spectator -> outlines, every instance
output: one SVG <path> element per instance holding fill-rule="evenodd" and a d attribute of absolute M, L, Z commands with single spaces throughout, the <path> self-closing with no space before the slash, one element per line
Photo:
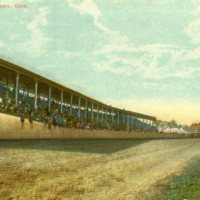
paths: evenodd
<path fill-rule="evenodd" d="M 51 116 L 49 116 L 48 119 L 48 127 L 50 131 L 52 127 L 52 123 L 53 121 Z"/>
<path fill-rule="evenodd" d="M 57 125 L 57 118 L 55 114 L 53 117 L 53 122 L 52 123 L 55 128 Z"/>
<path fill-rule="evenodd" d="M 32 111 L 29 115 L 29 118 L 28 119 L 30 124 L 30 128 L 33 129 L 33 115 Z"/>
<path fill-rule="evenodd" d="M 21 128 L 22 130 L 24 128 L 25 116 L 23 112 L 20 116 Z"/>

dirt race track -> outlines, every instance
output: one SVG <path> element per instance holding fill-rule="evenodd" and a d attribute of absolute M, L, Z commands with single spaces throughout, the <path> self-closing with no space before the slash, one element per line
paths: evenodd
<path fill-rule="evenodd" d="M 0 141 L 0 199 L 5 200 L 9 199 L 32 200 L 66 200 L 124 200 L 151 199 L 156 196 L 156 185 L 164 183 L 170 176 L 181 173 L 185 166 L 196 156 L 200 156 L 200 139 L 160 139 L 156 140 L 134 139 L 109 139 L 55 140 L 38 140 Z"/>

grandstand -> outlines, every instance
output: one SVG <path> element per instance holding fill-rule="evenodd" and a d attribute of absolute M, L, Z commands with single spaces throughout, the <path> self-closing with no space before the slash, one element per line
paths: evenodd
<path fill-rule="evenodd" d="M 93 98 L 87 96 L 62 85 L 17 65 L 2 59 L 0 59 L 0 112 L 17 116 L 25 115 L 26 119 L 32 116 L 34 120 L 48 124 L 51 123 L 56 126 L 81 128 L 100 129 L 125 130 L 150 131 L 155 130 L 156 126 L 155 125 L 156 119 L 155 117 L 131 111 L 110 106 Z"/>

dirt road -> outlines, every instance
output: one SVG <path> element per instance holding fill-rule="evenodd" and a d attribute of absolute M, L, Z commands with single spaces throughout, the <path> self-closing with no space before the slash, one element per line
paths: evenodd
<path fill-rule="evenodd" d="M 151 195 L 156 193 L 155 184 L 162 184 L 167 177 L 180 173 L 194 156 L 200 156 L 200 139 L 180 139 L 146 140 L 126 140 L 102 139 L 100 140 L 59 140 L 55 141 L 51 140 L 15 141 L 0 141 L 0 199 L 21 199 L 26 200 L 45 199 L 60 200 L 58 199 L 83 200 L 100 200 L 151 199 Z"/>

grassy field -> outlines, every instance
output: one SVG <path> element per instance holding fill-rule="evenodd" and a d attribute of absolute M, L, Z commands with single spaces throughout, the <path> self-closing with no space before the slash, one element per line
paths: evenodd
<path fill-rule="evenodd" d="M 200 157 L 198 156 L 191 161 L 190 165 L 186 167 L 182 174 L 171 177 L 167 180 L 166 181 L 165 185 L 161 186 L 162 187 L 157 187 L 157 196 L 162 197 L 163 200 L 169 200 L 167 199 L 174 200 L 181 200 L 185 199 L 190 200 L 199 200 L 200 198 Z"/>
<path fill-rule="evenodd" d="M 185 173 L 185 170 L 191 171 L 188 164 L 200 155 L 200 139 L 159 139 L 155 140 L 141 139 L 84 139 L 80 140 L 38 140 L 0 141 L 0 199 L 5 200 L 9 199 L 30 200 L 36 200 L 40 199 L 45 200 L 83 200 L 133 200 L 164 199 L 164 197 L 171 199 L 176 199 L 173 197 L 167 196 L 173 187 L 178 188 L 176 178 Z M 190 193 L 187 187 L 183 191 Z M 189 181 L 189 185 L 192 183 L 193 177 Z M 173 190 L 174 194 L 180 191 Z M 182 179 L 177 182 L 182 184 Z"/>

